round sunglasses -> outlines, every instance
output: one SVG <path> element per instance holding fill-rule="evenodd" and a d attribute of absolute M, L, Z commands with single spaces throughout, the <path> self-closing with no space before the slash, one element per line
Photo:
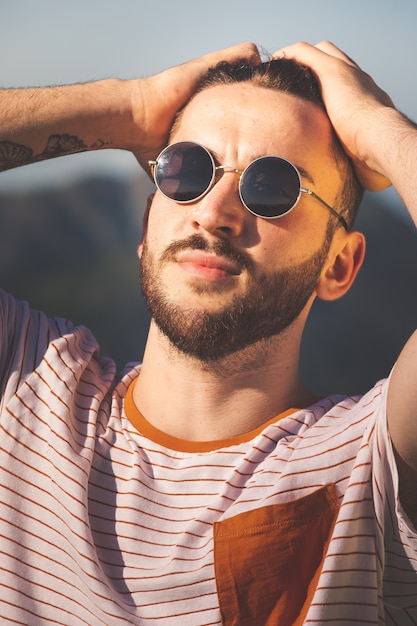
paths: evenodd
<path fill-rule="evenodd" d="M 212 154 L 202 145 L 188 141 L 170 144 L 161 152 L 155 161 L 148 161 L 156 186 L 164 196 L 176 202 L 185 204 L 194 202 L 205 196 L 219 179 L 220 173 L 232 172 L 240 175 L 239 192 L 242 203 L 254 215 L 268 219 L 278 218 L 288 213 L 297 205 L 302 193 L 306 193 L 322 203 L 339 221 L 344 228 L 348 230 L 347 223 L 341 215 L 314 192 L 303 187 L 298 169 L 289 161 L 281 157 L 273 156 L 266 156 L 255 159 L 242 171 L 227 165 L 216 165 Z"/>

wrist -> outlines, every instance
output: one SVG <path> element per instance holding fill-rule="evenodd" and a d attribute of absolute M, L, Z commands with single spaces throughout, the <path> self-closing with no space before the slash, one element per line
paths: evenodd
<path fill-rule="evenodd" d="M 395 184 L 397 167 L 403 160 L 409 148 L 415 147 L 417 139 L 417 130 L 414 124 L 395 108 L 386 106 L 380 108 L 378 112 L 371 115 L 365 130 L 362 134 L 364 161 L 369 168 L 387 178 Z"/>
<path fill-rule="evenodd" d="M 132 89 L 135 81 L 116 79 L 107 79 L 86 85 L 90 92 L 86 95 L 87 109 L 87 115 L 89 119 L 87 142 L 90 150 L 109 148 L 127 150 L 132 150 L 138 141 L 132 106 Z M 81 120 L 84 114 L 81 113 Z"/>

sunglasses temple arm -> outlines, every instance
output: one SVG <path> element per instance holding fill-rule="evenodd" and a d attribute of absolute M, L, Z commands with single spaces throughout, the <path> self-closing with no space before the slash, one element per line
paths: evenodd
<path fill-rule="evenodd" d="M 332 207 L 314 192 L 310 190 L 303 188 L 302 191 L 307 193 L 323 204 L 323 205 L 327 207 L 330 212 L 337 218 L 340 223 L 345 229 L 345 230 L 349 230 L 348 224 L 347 223 L 343 216 L 342 216 Z"/>

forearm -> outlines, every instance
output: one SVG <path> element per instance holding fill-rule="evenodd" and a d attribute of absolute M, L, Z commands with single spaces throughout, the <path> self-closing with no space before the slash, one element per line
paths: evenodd
<path fill-rule="evenodd" d="M 138 142 L 132 121 L 131 106 L 131 82 L 111 79 L 91 83 L 44 88 L 0 90 L 0 170 L 5 170 L 22 165 L 67 154 L 107 148 L 130 149 L 134 142 Z"/>
<path fill-rule="evenodd" d="M 222 61 L 235 61 L 242 58 L 251 58 L 259 62 L 259 55 L 255 44 L 245 43 L 203 56 L 145 79 L 131 80 L 120 80 L 112 79 L 70 86 L 34 89 L 0 90 L 0 171 L 60 155 L 106 148 L 131 150 L 143 167 L 147 167 L 148 159 L 154 159 L 166 143 L 176 113 L 192 95 L 196 85 L 208 68 Z"/>

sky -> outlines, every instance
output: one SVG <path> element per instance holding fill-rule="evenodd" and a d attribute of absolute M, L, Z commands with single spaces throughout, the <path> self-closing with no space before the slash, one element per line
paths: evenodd
<path fill-rule="evenodd" d="M 241 41 L 253 41 L 268 53 L 300 39 L 314 44 L 324 39 L 333 41 L 373 76 L 379 85 L 389 92 L 397 106 L 411 118 L 417 120 L 417 82 L 416 78 L 417 40 L 415 29 L 417 22 L 417 0 L 411 0 L 313 0 L 264 0 L 258 3 L 251 0 L 160 0 L 155 2 L 137 0 L 0 0 L 1 35 L 0 40 L 0 87 L 21 87 L 73 83 L 112 77 L 126 78 L 144 77 L 215 49 L 220 49 Z M 69 177 L 83 175 L 88 171 L 112 172 L 129 175 L 139 169 L 132 155 L 121 151 L 108 150 L 98 153 L 71 156 L 51 162 L 36 164 L 2 174 L 0 178 L 0 189 L 36 187 L 41 184 L 54 184 Z"/>

